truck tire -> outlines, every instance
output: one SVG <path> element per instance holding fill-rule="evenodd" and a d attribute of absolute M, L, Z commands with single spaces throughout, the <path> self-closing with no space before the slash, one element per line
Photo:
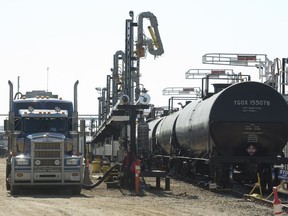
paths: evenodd
<path fill-rule="evenodd" d="M 20 192 L 19 187 L 20 186 L 11 185 L 10 188 L 11 186 L 10 190 L 10 194 L 12 195 L 16 195 L 19 194 L 19 190 Z"/>
<path fill-rule="evenodd" d="M 72 195 L 80 195 L 81 193 L 81 189 L 82 189 L 81 185 L 74 185 L 76 186 L 71 186 L 71 189 Z"/>
<path fill-rule="evenodd" d="M 11 177 L 11 165 L 7 163 L 6 164 L 6 189 L 8 192 L 11 188 L 11 186 L 8 179 L 12 178 Z"/>

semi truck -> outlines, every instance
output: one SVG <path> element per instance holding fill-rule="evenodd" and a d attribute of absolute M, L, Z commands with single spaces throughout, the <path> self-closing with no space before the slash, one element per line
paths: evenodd
<path fill-rule="evenodd" d="M 17 193 L 24 188 L 55 187 L 63 188 L 64 187 L 71 189 L 72 194 L 80 194 L 83 182 L 83 145 L 81 144 L 81 134 L 78 129 L 77 92 L 78 80 L 74 85 L 74 106 L 72 101 L 64 100 L 48 91 L 32 91 L 25 94 L 17 92 L 13 98 L 13 85 L 11 81 L 8 81 L 10 90 L 9 103 L 9 113 L 8 118 L 4 120 L 4 128 L 8 141 L 8 156 L 6 162 L 6 188 L 12 195 Z"/>

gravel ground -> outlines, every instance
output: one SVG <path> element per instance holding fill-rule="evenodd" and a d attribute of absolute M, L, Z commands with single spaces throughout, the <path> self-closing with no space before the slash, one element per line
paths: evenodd
<path fill-rule="evenodd" d="M 171 191 L 166 191 L 162 189 L 158 190 L 154 188 L 155 184 L 155 178 L 145 178 L 146 183 L 152 186 L 147 190 L 141 190 L 141 194 L 137 195 L 132 191 L 121 189 L 107 189 L 106 184 L 103 183 L 92 190 L 82 190 L 81 196 L 73 196 L 67 191 L 58 189 L 48 190 L 25 190 L 16 196 L 12 196 L 5 190 L 5 159 L 0 157 L 0 176 L 1 180 L 0 197 L 1 208 L 0 215 L 29 215 L 34 216 L 51 215 L 56 216 L 60 215 L 71 216 L 98 215 L 121 216 L 133 215 L 144 216 L 164 215 L 203 216 L 211 215 L 216 216 L 267 216 L 273 215 L 273 209 L 268 207 L 263 206 L 241 199 L 224 196 L 205 190 L 187 183 L 171 179 Z M 161 180 L 161 186 L 164 187 L 164 180 Z M 92 178 L 93 182 L 97 180 Z"/>

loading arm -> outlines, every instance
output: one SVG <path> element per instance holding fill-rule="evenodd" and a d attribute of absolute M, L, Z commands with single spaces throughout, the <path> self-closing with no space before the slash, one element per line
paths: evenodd
<path fill-rule="evenodd" d="M 150 20 L 151 26 L 148 26 L 148 29 L 150 33 L 152 39 L 147 39 L 148 50 L 150 54 L 154 55 L 155 56 L 159 56 L 163 54 L 164 52 L 163 45 L 160 36 L 158 28 L 158 24 L 156 16 L 152 13 L 150 12 L 144 12 L 140 14 L 139 13 L 138 22 L 138 34 L 137 49 L 138 51 L 145 46 L 146 46 L 146 41 L 144 41 L 143 28 L 143 19 L 146 18 Z"/>

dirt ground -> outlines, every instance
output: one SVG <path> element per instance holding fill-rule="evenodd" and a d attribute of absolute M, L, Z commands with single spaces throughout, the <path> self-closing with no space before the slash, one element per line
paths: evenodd
<path fill-rule="evenodd" d="M 1 208 L 0 215 L 6 215 L 52 216 L 58 216 L 62 215 L 69 216 L 101 215 L 118 216 L 136 215 L 139 216 L 152 216 L 156 215 L 161 216 L 167 215 L 200 216 L 208 215 L 219 216 L 260 216 L 273 215 L 273 209 L 271 208 L 259 205 L 240 199 L 223 196 L 202 189 L 192 185 L 171 179 L 171 190 L 166 192 L 164 189 L 158 190 L 155 187 L 156 183 L 154 178 L 145 179 L 146 183 L 152 186 L 147 190 L 141 190 L 141 195 L 137 195 L 132 191 L 121 189 L 107 189 L 105 182 L 92 190 L 82 190 L 81 195 L 76 196 L 72 195 L 67 191 L 58 189 L 40 190 L 31 189 L 22 191 L 19 195 L 13 197 L 5 187 L 5 159 L 0 157 L 0 198 Z M 164 180 L 161 180 L 161 187 L 164 188 Z M 92 179 L 93 182 L 98 180 Z"/>

